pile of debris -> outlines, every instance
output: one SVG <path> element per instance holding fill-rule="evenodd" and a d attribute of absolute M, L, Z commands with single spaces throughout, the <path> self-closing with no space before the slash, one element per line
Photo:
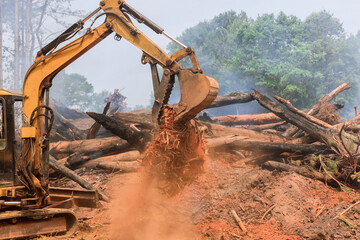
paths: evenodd
<path fill-rule="evenodd" d="M 307 219 L 308 210 L 314 200 L 309 199 L 302 203 L 301 215 L 292 214 L 296 206 L 292 203 L 304 201 L 299 194 L 312 196 L 319 200 L 316 217 L 334 206 L 349 207 L 340 200 L 348 197 L 330 189 L 325 191 L 315 179 L 347 192 L 352 187 L 358 187 L 359 172 L 358 161 L 359 142 L 358 134 L 360 130 L 358 126 L 359 116 L 349 121 L 342 122 L 337 111 L 342 105 L 330 103 L 338 94 L 350 88 L 348 83 L 344 83 L 330 93 L 323 97 L 308 111 L 299 111 L 288 101 L 274 95 L 274 101 L 255 90 L 253 93 L 233 93 L 219 97 L 210 107 L 218 107 L 236 103 L 245 103 L 256 101 L 271 113 L 233 116 L 210 117 L 205 114 L 197 119 L 197 129 L 204 133 L 205 141 L 209 159 L 205 165 L 211 165 L 211 169 L 183 191 L 179 196 L 190 194 L 192 201 L 196 199 L 201 205 L 208 206 L 200 209 L 194 209 L 195 223 L 206 236 L 221 236 L 226 230 L 228 236 L 239 236 L 250 232 L 255 233 L 258 225 L 264 227 L 275 220 L 282 224 L 288 222 L 287 218 L 282 219 L 276 209 L 285 208 L 277 203 L 278 193 L 273 194 L 277 187 L 281 193 L 294 192 L 288 200 L 285 211 L 299 218 L 303 217 Z M 161 168 L 169 165 L 162 165 L 150 158 L 152 154 L 146 153 L 151 139 L 161 136 L 170 136 L 166 132 L 172 129 L 155 130 L 150 110 L 140 110 L 126 113 L 122 112 L 109 113 L 109 103 L 101 114 L 89 112 L 87 114 L 53 103 L 53 108 L 57 119 L 53 129 L 50 147 L 50 163 L 53 169 L 76 182 L 86 189 L 97 190 L 101 199 L 108 201 L 112 182 L 118 184 L 119 177 L 115 177 L 114 173 L 123 173 L 138 172 L 146 162 Z M 323 217 L 327 219 L 324 223 L 333 225 L 340 223 L 334 221 L 335 212 L 327 211 Z M 347 219 L 343 213 L 336 218 L 344 225 L 354 226 L 353 218 Z M 326 204 L 329 194 L 333 195 L 333 203 L 325 207 L 320 204 Z M 173 142 L 169 139 L 158 146 L 167 148 Z M 304 229 L 300 228 L 292 234 L 305 236 Z M 235 219 L 239 225 L 243 220 L 242 233 L 237 231 Z M 293 186 L 305 186 L 308 195 Z M 254 208 L 257 195 L 262 197 L 260 203 Z M 353 207 L 360 203 L 354 196 Z M 275 218 L 269 217 L 265 225 L 263 219 L 270 215 Z M 232 208 L 236 211 L 227 212 L 223 210 Z M 197 146 L 201 151 L 202 139 Z M 276 211 L 269 215 L 275 206 Z M 171 174 L 167 177 L 177 178 Z M 287 180 L 285 185 L 280 182 Z M 53 176 L 59 175 L 53 171 Z M 60 179 L 54 185 L 64 180 Z M 291 191 L 286 188 L 291 185 Z M 237 199 L 243 199 L 240 204 Z"/>
<path fill-rule="evenodd" d="M 209 108 L 218 107 L 236 103 L 244 103 L 256 100 L 271 113 L 249 115 L 214 117 L 202 117 L 200 123 L 205 131 L 206 145 L 210 153 L 225 152 L 241 157 L 246 162 L 284 171 L 293 171 L 304 176 L 321 180 L 341 187 L 357 185 L 360 175 L 357 171 L 358 153 L 360 143 L 357 133 L 360 129 L 357 124 L 360 117 L 342 123 L 337 112 L 341 105 L 329 103 L 340 93 L 350 88 L 348 83 L 344 83 L 333 91 L 322 98 L 308 111 L 304 112 L 297 109 L 287 100 L 274 96 L 277 102 L 265 96 L 255 89 L 251 95 L 237 92 L 219 97 Z M 50 155 L 57 159 L 56 163 L 73 170 L 81 168 L 88 170 L 95 169 L 101 169 L 110 171 L 127 172 L 136 171 L 140 166 L 140 159 L 153 135 L 155 127 L 151 120 L 151 114 L 149 110 L 142 110 L 125 113 L 115 112 L 110 116 L 106 114 L 109 108 L 108 103 L 102 114 L 87 112 L 88 118 L 84 118 L 84 114 L 54 104 L 57 121 L 52 133 Z M 222 126 L 224 125 L 236 125 L 236 127 Z M 85 182 L 80 185 L 89 187 Z M 75 174 L 70 177 L 76 179 Z"/>

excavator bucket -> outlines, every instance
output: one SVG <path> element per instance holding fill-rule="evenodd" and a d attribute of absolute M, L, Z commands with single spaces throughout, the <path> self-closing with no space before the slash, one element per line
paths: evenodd
<path fill-rule="evenodd" d="M 175 121 L 179 123 L 188 121 L 195 117 L 199 113 L 210 105 L 214 101 L 217 96 L 219 89 L 218 82 L 214 79 L 201 73 L 194 73 L 188 69 L 182 69 L 178 74 L 178 78 L 180 86 L 181 95 L 181 99 L 178 105 L 175 109 L 177 116 Z"/>

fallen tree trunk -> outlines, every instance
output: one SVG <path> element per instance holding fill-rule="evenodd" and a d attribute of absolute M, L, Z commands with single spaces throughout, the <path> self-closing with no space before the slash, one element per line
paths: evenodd
<path fill-rule="evenodd" d="M 281 118 L 286 121 L 296 126 L 309 134 L 319 140 L 332 147 L 333 150 L 339 153 L 341 157 L 349 158 L 350 155 L 347 149 L 343 146 L 342 141 L 339 136 L 339 132 L 334 128 L 325 128 L 323 125 L 327 123 L 323 123 L 321 127 L 318 123 L 319 120 L 316 122 L 309 120 L 311 118 L 305 118 L 304 116 L 290 110 L 285 106 L 281 104 L 275 102 L 271 100 L 267 97 L 263 95 L 258 91 L 254 90 L 253 96 L 259 103 L 261 105 Z"/>
<path fill-rule="evenodd" d="M 279 152 L 277 153 L 286 152 L 297 152 L 306 154 L 310 153 L 323 152 L 329 149 L 327 148 L 329 147 L 322 145 L 300 144 L 282 143 L 273 142 L 251 141 L 237 140 L 219 143 L 221 142 L 218 140 L 214 140 L 218 142 L 218 144 L 214 144 L 212 141 L 208 141 L 207 147 L 217 150 L 222 151 L 232 149 L 244 150 L 256 152 Z"/>
<path fill-rule="evenodd" d="M 140 157 L 141 156 L 139 151 L 130 151 L 128 152 L 122 153 L 108 156 L 96 158 L 86 162 L 81 166 L 86 167 L 95 168 L 99 162 L 126 162 L 135 161 L 139 159 Z"/>
<path fill-rule="evenodd" d="M 89 130 L 88 135 L 87 133 L 86 139 L 93 139 L 97 136 L 96 135 L 100 129 L 101 126 L 102 125 L 96 122 L 91 126 L 91 128 Z M 103 113 L 104 114 L 106 115 L 109 109 L 111 102 L 108 102 L 104 108 Z"/>
<path fill-rule="evenodd" d="M 62 164 L 66 166 L 67 167 L 71 166 L 71 165 L 76 163 L 85 161 L 90 159 L 90 157 L 89 156 L 85 156 L 85 153 L 74 153 L 64 158 L 62 158 L 58 160 L 57 161 Z"/>
<path fill-rule="evenodd" d="M 213 124 L 205 122 L 200 122 L 208 128 L 208 131 L 210 136 L 221 137 L 226 137 L 236 135 L 249 138 L 253 140 L 256 140 L 268 142 L 285 142 L 288 141 L 284 138 L 277 135 L 264 133 L 246 129 L 242 128 L 235 128 L 221 125 L 217 124 Z"/>
<path fill-rule="evenodd" d="M 119 121 L 107 116 L 103 114 L 99 114 L 91 112 L 87 112 L 87 114 L 97 122 L 101 124 L 104 128 L 110 131 L 114 134 L 125 140 L 132 146 L 139 150 L 141 153 L 145 150 L 147 142 L 151 140 L 151 136 L 149 133 L 145 132 L 140 132 L 137 130 L 130 127 Z"/>
<path fill-rule="evenodd" d="M 265 113 L 261 114 L 255 114 L 235 115 L 231 115 L 216 117 L 212 117 L 211 119 L 223 125 L 233 126 L 234 125 L 253 125 L 268 124 L 282 122 L 282 119 L 278 117 L 272 113 Z"/>
<path fill-rule="evenodd" d="M 55 143 L 50 144 L 50 152 L 59 154 L 60 153 L 65 153 L 69 154 L 77 152 L 86 153 L 98 152 L 103 152 L 103 153 L 111 151 L 119 151 L 130 148 L 130 146 L 127 142 L 123 140 L 118 137 L 108 137 L 110 138 L 96 139 L 81 140 L 73 141 L 62 141 Z"/>
<path fill-rule="evenodd" d="M 113 114 L 113 118 L 124 123 L 130 124 L 134 124 L 140 128 L 145 129 L 151 130 L 151 129 L 155 128 L 155 124 L 152 122 L 151 111 L 149 110 L 136 110 L 138 111 L 129 112 L 125 113 L 119 112 Z"/>
<path fill-rule="evenodd" d="M 307 113 L 309 115 L 314 116 L 320 109 L 322 104 L 323 105 L 324 103 L 328 103 L 331 101 L 340 93 L 351 88 L 351 86 L 349 86 L 349 82 L 345 82 L 347 83 L 344 83 L 339 86 L 331 92 L 320 99 Z M 295 126 L 291 126 L 283 135 L 285 137 L 290 137 L 296 134 L 299 129 Z"/>
<path fill-rule="evenodd" d="M 141 165 L 137 162 L 99 162 L 96 166 L 96 168 L 106 170 L 115 171 L 119 171 L 124 173 L 129 172 L 134 172 L 138 170 L 140 166 Z"/>
<path fill-rule="evenodd" d="M 269 124 L 256 125 L 244 126 L 243 127 L 250 130 L 257 131 L 261 131 L 270 129 L 274 129 L 275 128 L 283 125 L 286 124 L 286 121 L 283 121 L 281 122 Z"/>
<path fill-rule="evenodd" d="M 327 128 L 332 128 L 333 126 L 318 119 L 297 109 L 291 104 L 291 102 L 280 97 L 276 96 L 274 96 L 275 99 L 282 104 L 288 108 L 288 109 L 296 114 L 300 115 L 310 121 L 322 127 Z"/>
<path fill-rule="evenodd" d="M 207 141 L 206 144 L 207 148 L 218 148 L 218 147 L 230 144 L 236 141 L 247 139 L 248 137 L 232 135 L 229 136 L 213 138 L 210 138 L 205 141 Z"/>
<path fill-rule="evenodd" d="M 265 166 L 269 167 L 273 169 L 282 170 L 280 171 L 294 172 L 298 174 L 312 179 L 316 179 L 321 181 L 325 181 L 328 180 L 325 176 L 325 175 L 319 172 L 310 170 L 304 167 L 294 166 L 287 164 L 273 161 L 269 161 L 265 163 Z"/>
<path fill-rule="evenodd" d="M 133 112 L 123 113 L 116 113 L 112 116 L 116 119 L 125 123 L 132 123 L 136 124 L 140 128 L 147 129 L 151 129 L 156 128 L 152 121 L 151 114 L 151 110 L 138 110 Z M 253 101 L 254 99 L 250 93 L 242 93 L 236 91 L 222 96 L 218 96 L 215 100 L 211 105 L 207 107 L 207 109 L 230 105 L 240 103 L 245 103 Z"/>
<path fill-rule="evenodd" d="M 69 169 L 62 164 L 57 161 L 54 157 L 50 155 L 49 157 L 49 161 L 50 167 L 64 175 L 70 179 L 74 181 L 84 188 L 90 190 L 97 191 L 99 195 L 99 198 L 107 202 L 111 201 L 110 200 L 106 195 L 96 188 L 91 184 L 86 181 L 73 171 Z"/>
<path fill-rule="evenodd" d="M 51 141 L 57 141 L 61 139 L 62 140 L 66 139 L 67 140 L 75 140 L 84 139 L 85 137 L 85 131 L 79 129 L 73 124 L 59 113 L 55 110 L 54 111 L 55 117 L 54 119 L 53 128 L 51 136 Z"/>
<path fill-rule="evenodd" d="M 243 93 L 236 91 L 222 96 L 218 96 L 213 103 L 209 106 L 206 108 L 214 108 L 228 105 L 240 103 L 247 103 L 253 101 L 254 99 L 250 93 Z"/>

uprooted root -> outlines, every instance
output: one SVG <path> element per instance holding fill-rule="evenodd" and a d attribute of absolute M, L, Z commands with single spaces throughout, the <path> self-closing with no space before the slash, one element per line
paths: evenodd
<path fill-rule="evenodd" d="M 323 121 L 332 125 L 334 125 L 342 122 L 341 118 L 338 112 L 337 113 L 338 109 L 335 106 L 326 102 L 325 102 L 320 105 L 319 110 L 318 112 L 314 114 L 314 118 L 315 117 Z"/>
<path fill-rule="evenodd" d="M 187 185 L 193 182 L 203 170 L 203 166 L 205 159 L 205 142 L 203 134 L 199 129 L 197 124 L 195 121 L 191 121 L 180 127 L 175 125 L 174 121 L 176 114 L 174 110 L 171 106 L 168 105 L 163 108 L 163 120 L 159 127 L 158 132 L 151 142 L 148 144 L 147 149 L 143 156 L 143 164 L 152 177 L 154 177 L 157 181 L 160 189 L 162 189 L 164 193 L 171 196 L 178 193 Z"/>

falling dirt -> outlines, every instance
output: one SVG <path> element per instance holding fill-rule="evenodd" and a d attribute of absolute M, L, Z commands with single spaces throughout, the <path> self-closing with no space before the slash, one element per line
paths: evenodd
<path fill-rule="evenodd" d="M 166 194 L 170 196 L 173 196 L 179 193 L 186 186 L 192 183 L 203 170 L 203 166 L 205 159 L 205 139 L 196 122 L 192 121 L 180 125 L 175 122 L 176 113 L 172 106 L 166 105 L 163 109 L 163 116 L 158 130 L 152 141 L 148 144 L 147 149 L 142 158 L 143 159 L 142 163 L 150 178 L 154 178 L 159 188 Z"/>
<path fill-rule="evenodd" d="M 181 193 L 184 187 L 194 182 L 198 175 L 203 172 L 203 166 L 205 159 L 205 141 L 203 135 L 193 121 L 180 126 L 176 124 L 174 120 L 176 116 L 174 109 L 170 106 L 163 107 L 163 115 L 159 129 L 152 141 L 148 144 L 147 149 L 142 158 L 142 163 L 143 167 L 139 176 L 131 180 L 132 184 L 128 184 L 114 191 L 117 197 L 113 201 L 109 215 L 112 215 L 111 234 L 111 239 L 136 240 L 187 240 L 200 239 L 200 235 L 195 227 L 191 222 L 191 217 L 188 210 L 184 209 L 181 202 L 177 201 L 175 196 Z"/>
<path fill-rule="evenodd" d="M 114 191 L 115 200 L 112 202 L 109 214 L 112 218 L 111 229 L 111 239 L 115 240 L 119 239 L 128 240 L 151 240 L 155 239 L 162 240 L 191 240 L 200 239 L 200 235 L 194 225 L 191 224 L 191 216 L 187 210 L 183 208 L 182 204 L 174 199 L 166 196 L 159 190 L 151 179 L 143 174 L 133 176 L 128 180 L 127 184 Z"/>

